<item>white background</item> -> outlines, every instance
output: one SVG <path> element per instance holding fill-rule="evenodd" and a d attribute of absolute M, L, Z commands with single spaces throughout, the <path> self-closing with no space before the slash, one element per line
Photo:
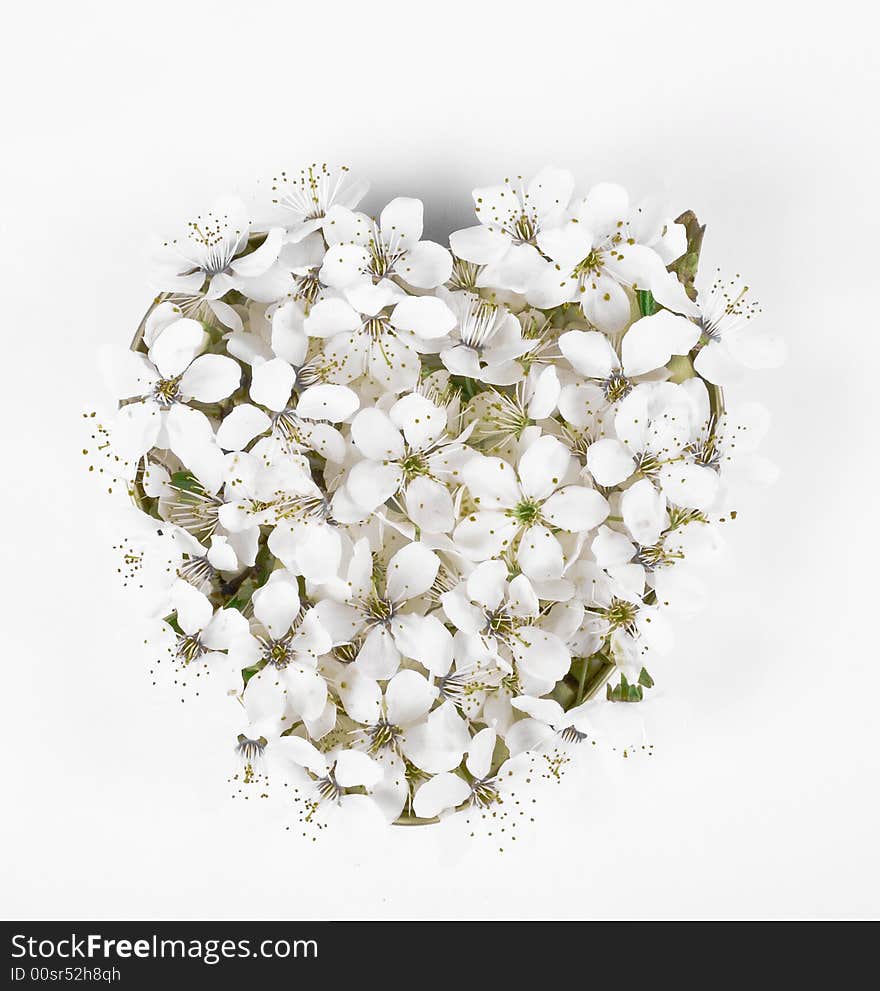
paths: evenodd
<path fill-rule="evenodd" d="M 2 630 L 2 913 L 8 918 L 416 918 L 861 917 L 878 915 L 878 733 L 876 721 L 876 380 L 878 352 L 877 59 L 868 5 L 838 3 L 814 13 L 809 4 L 539 3 L 153 3 L 19 4 L 5 14 L 1 82 L 4 150 L 0 159 L 2 318 Z M 674 661 L 662 674 L 668 705 L 653 759 L 594 754 L 542 803 L 536 828 L 502 854 L 456 827 L 392 830 L 375 840 L 327 830 L 316 843 L 283 830 L 259 807 L 229 800 L 229 737 L 220 715 L 151 685 L 139 648 L 138 606 L 118 589 L 107 516 L 116 504 L 86 471 L 81 413 L 103 401 L 98 347 L 129 337 L 149 299 L 144 248 L 224 192 L 314 160 L 345 161 L 374 180 L 370 209 L 394 193 L 424 197 L 434 237 L 467 223 L 469 188 L 551 163 L 572 168 L 584 183 L 615 178 L 639 194 L 664 189 L 677 211 L 691 206 L 708 225 L 706 263 L 749 274 L 769 327 L 788 337 L 791 360 L 741 391 L 767 399 L 775 419 L 766 450 L 783 469 L 780 483 L 743 506 L 706 613 L 682 628 Z"/>

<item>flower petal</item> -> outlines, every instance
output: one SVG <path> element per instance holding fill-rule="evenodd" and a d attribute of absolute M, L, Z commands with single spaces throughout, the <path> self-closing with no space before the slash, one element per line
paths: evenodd
<path fill-rule="evenodd" d="M 572 458 L 571 450 L 553 436 L 544 435 L 527 448 L 519 461 L 518 472 L 523 493 L 528 498 L 542 500 L 548 497 L 563 481 L 568 471 Z"/>
<path fill-rule="evenodd" d="M 418 720 L 428 712 L 436 699 L 437 691 L 431 683 L 421 674 L 412 670 L 403 670 L 395 674 L 388 684 L 385 694 L 386 715 L 389 722 L 399 726 L 406 726 Z"/>
<path fill-rule="evenodd" d="M 414 541 L 395 553 L 388 562 L 386 574 L 386 593 L 392 602 L 401 602 L 421 595 L 428 591 L 434 583 L 439 567 L 439 558 L 422 544 Z"/>
<path fill-rule="evenodd" d="M 215 403 L 227 398 L 238 388 L 241 378 L 241 369 L 237 362 L 227 356 L 216 354 L 203 354 L 191 363 L 181 377 L 179 389 L 182 395 L 204 403 Z"/>
<path fill-rule="evenodd" d="M 413 798 L 413 812 L 421 818 L 431 819 L 458 806 L 468 799 L 471 793 L 471 786 L 461 776 L 448 772 L 435 775 L 420 785 Z"/>
<path fill-rule="evenodd" d="M 255 366 L 252 371 L 252 379 L 250 389 L 250 396 L 252 400 L 276 412 L 282 411 L 288 404 L 296 378 L 296 373 L 289 363 L 279 357 Z"/>
<path fill-rule="evenodd" d="M 563 355 L 577 372 L 588 378 L 607 379 L 619 366 L 619 361 L 607 337 L 596 331 L 575 331 L 564 332 L 559 339 L 559 346 Z"/>

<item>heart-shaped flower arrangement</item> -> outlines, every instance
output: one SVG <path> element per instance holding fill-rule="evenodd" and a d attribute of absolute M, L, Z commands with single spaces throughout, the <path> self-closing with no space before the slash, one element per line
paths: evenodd
<path fill-rule="evenodd" d="M 704 230 L 690 212 L 673 220 L 651 203 L 632 204 L 621 186 L 603 183 L 578 196 L 571 173 L 556 169 L 474 191 L 477 225 L 451 234 L 450 249 L 424 239 L 422 202 L 395 198 L 373 219 L 356 208 L 366 189 L 346 173 L 317 166 L 275 179 L 268 223 L 252 224 L 241 200 L 225 199 L 164 247 L 157 300 L 116 365 L 120 409 L 112 429 L 113 448 L 126 466 L 129 491 L 172 553 L 162 594 L 164 649 L 182 679 L 194 672 L 241 704 L 229 737 L 239 756 L 241 789 L 279 776 L 294 781 L 305 819 L 337 804 L 374 802 L 390 822 L 429 821 L 452 810 L 499 806 L 521 756 L 577 745 L 652 691 L 652 660 L 671 649 L 669 614 L 695 606 L 699 591 L 687 565 L 714 548 L 734 476 L 767 474 L 754 452 L 767 416 L 755 403 L 727 409 L 720 389 L 745 369 L 776 363 L 782 346 L 754 330 L 745 288 L 717 281 L 698 291 L 694 279 Z"/>

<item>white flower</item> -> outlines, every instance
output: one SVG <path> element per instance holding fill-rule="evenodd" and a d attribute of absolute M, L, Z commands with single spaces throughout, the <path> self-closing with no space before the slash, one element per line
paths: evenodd
<path fill-rule="evenodd" d="M 447 370 L 456 375 L 499 386 L 515 384 L 523 378 L 524 368 L 515 360 L 531 350 L 533 342 L 523 338 L 522 327 L 518 319 L 506 309 L 469 292 L 439 293 L 455 316 L 455 327 L 451 335 L 452 341 L 440 351 L 440 357 Z"/>
<path fill-rule="evenodd" d="M 287 228 L 284 240 L 288 243 L 299 243 L 309 235 L 324 228 L 328 211 L 335 205 L 353 210 L 369 189 L 369 183 L 352 176 L 346 166 L 331 171 L 325 164 L 314 163 L 294 175 L 283 171 L 272 182 L 273 201 L 286 213 Z"/>
<path fill-rule="evenodd" d="M 717 493 L 718 480 L 715 472 L 692 458 L 687 448 L 696 435 L 695 413 L 688 392 L 682 386 L 670 383 L 646 383 L 638 386 L 621 401 L 614 422 L 618 439 L 604 438 L 587 448 L 587 465 L 599 484 L 610 486 L 624 482 L 636 473 L 654 481 L 670 501 L 678 505 L 698 509 L 710 507 Z"/>
<path fill-rule="evenodd" d="M 521 574 L 508 583 L 508 569 L 502 561 L 492 560 L 478 565 L 466 580 L 440 596 L 443 610 L 452 624 L 469 639 L 465 653 L 476 660 L 485 652 L 505 671 L 515 670 L 523 682 L 534 687 L 536 694 L 545 694 L 567 673 L 572 659 L 563 643 L 555 634 L 536 626 L 540 603 L 527 577 Z"/>
<path fill-rule="evenodd" d="M 432 659 L 446 656 L 450 648 L 451 636 L 436 617 L 422 614 L 410 603 L 430 591 L 441 563 L 436 555 L 419 542 L 407 544 L 390 557 L 386 567 L 384 583 L 373 579 L 371 558 L 358 555 L 358 568 L 349 571 L 349 602 L 342 603 L 326 599 L 315 606 L 320 620 L 336 643 L 355 641 L 360 645 L 352 668 L 373 679 L 388 679 L 398 670 L 402 657 L 412 658 L 429 668 L 436 662 Z"/>
<path fill-rule="evenodd" d="M 178 578 L 170 589 L 170 600 L 180 632 L 176 634 L 174 649 L 175 658 L 180 665 L 187 666 L 198 662 L 207 666 L 212 675 L 219 678 L 227 692 L 241 690 L 241 675 L 234 658 L 225 653 L 230 646 L 247 628 L 247 621 L 236 609 L 218 609 L 216 613 L 207 596 L 184 580 Z"/>
<path fill-rule="evenodd" d="M 431 296 L 417 297 L 404 296 L 384 283 L 380 286 L 360 285 L 346 290 L 344 298 L 326 298 L 315 304 L 305 321 L 307 334 L 324 339 L 322 373 L 331 381 L 344 385 L 367 374 L 389 391 L 398 392 L 413 388 L 418 381 L 420 364 L 419 351 L 424 350 L 427 342 L 444 337 L 454 327 L 454 316 L 442 301 Z"/>
<path fill-rule="evenodd" d="M 559 348 L 576 372 L 585 378 L 596 381 L 601 387 L 607 402 L 612 403 L 626 395 L 638 377 L 662 368 L 668 363 L 672 355 L 687 354 L 697 341 L 700 331 L 694 322 L 665 311 L 636 320 L 626 332 L 616 348 L 606 335 L 600 332 L 573 330 L 562 334 L 559 339 Z"/>
<path fill-rule="evenodd" d="M 590 700 L 565 711 L 559 703 L 552 699 L 543 699 L 525 696 L 512 699 L 513 708 L 526 714 L 526 718 L 517 720 L 505 733 L 505 742 L 511 755 L 515 756 L 526 751 L 540 749 L 559 739 L 564 743 L 579 743 L 589 737 L 594 736 L 591 718 L 597 707 L 597 702 Z"/>
<path fill-rule="evenodd" d="M 231 642 L 229 655 L 239 671 L 262 664 L 259 675 L 263 681 L 271 684 L 285 697 L 286 709 L 304 721 L 317 720 L 323 713 L 327 699 L 327 685 L 317 670 L 317 658 L 331 649 L 332 643 L 330 636 L 322 627 L 314 610 L 303 610 L 295 577 L 280 569 L 272 573 L 268 581 L 253 594 L 254 621 L 249 631 L 244 631 Z"/>
<path fill-rule="evenodd" d="M 549 434 L 532 443 L 521 457 L 516 471 L 505 461 L 497 457 L 476 456 L 463 467 L 462 478 L 478 507 L 456 527 L 453 538 L 458 547 L 473 560 L 485 560 L 516 549 L 516 559 L 524 574 L 537 581 L 559 579 L 564 571 L 564 550 L 550 527 L 572 532 L 592 529 L 604 520 L 608 513 L 608 503 L 599 493 L 583 486 L 565 484 L 572 461 L 570 449 Z"/>
<path fill-rule="evenodd" d="M 457 766 L 467 745 L 466 725 L 451 703 L 443 703 L 431 713 L 438 692 L 421 673 L 407 669 L 401 670 L 391 677 L 383 691 L 378 682 L 354 669 L 348 671 L 338 687 L 340 697 L 347 713 L 354 721 L 362 725 L 361 737 L 369 753 L 379 757 L 389 751 L 403 755 L 418 767 L 431 773 Z"/>
<path fill-rule="evenodd" d="M 501 766 L 496 774 L 490 774 L 497 736 L 495 730 L 488 727 L 479 731 L 469 742 L 465 764 L 468 777 L 449 772 L 438 773 L 421 785 L 414 795 L 413 808 L 416 815 L 430 819 L 464 804 L 485 808 L 504 801 L 505 766 Z"/>
<path fill-rule="evenodd" d="M 452 258 L 447 250 L 434 242 L 421 240 L 423 228 L 423 206 L 420 200 L 400 197 L 391 201 L 381 212 L 378 225 L 366 215 L 340 206 L 331 207 L 322 226 L 329 247 L 321 271 L 321 279 L 327 285 L 339 289 L 349 288 L 365 281 L 378 283 L 398 277 L 411 286 L 422 289 L 433 288 L 447 281 L 452 271 Z"/>
<path fill-rule="evenodd" d="M 387 413 L 377 407 L 361 410 L 352 421 L 351 434 L 355 446 L 363 458 L 351 467 L 346 482 L 348 493 L 355 504 L 365 511 L 372 512 L 400 492 L 409 520 L 426 533 L 449 532 L 455 524 L 455 508 L 446 482 L 459 470 L 466 433 L 452 439 L 446 435 L 447 411 L 418 393 L 411 393 L 396 402 Z"/>
<path fill-rule="evenodd" d="M 761 311 L 757 304 L 746 299 L 750 288 L 740 282 L 739 277 L 726 283 L 717 277 L 710 286 L 699 290 L 697 301 L 699 310 L 697 321 L 701 331 L 700 348 L 694 362 L 694 369 L 708 381 L 720 385 L 728 385 L 740 379 L 746 369 L 775 368 L 782 364 L 786 355 L 785 343 L 775 336 L 762 333 L 755 328 L 754 320 Z"/>
<path fill-rule="evenodd" d="M 569 171 L 547 167 L 525 185 L 521 177 L 513 181 L 508 179 L 496 186 L 474 189 L 473 196 L 479 225 L 452 233 L 449 244 L 457 257 L 484 266 L 477 279 L 477 284 L 522 293 L 527 291 L 546 265 L 536 246 L 543 231 L 558 224 L 564 215 L 574 188 L 574 179 Z"/>
<path fill-rule="evenodd" d="M 203 354 L 209 338 L 200 322 L 181 317 L 161 326 L 148 343 L 148 355 L 130 351 L 117 364 L 117 390 L 121 398 L 135 398 L 120 409 L 114 426 L 113 439 L 117 449 L 125 458 L 136 461 L 152 448 L 169 448 L 186 462 L 200 449 L 214 445 L 214 432 L 205 414 L 186 405 L 193 401 L 209 404 L 226 399 L 239 387 L 241 368 L 233 359 L 221 354 Z"/>
<path fill-rule="evenodd" d="M 677 278 L 666 270 L 665 263 L 656 251 L 635 239 L 628 223 L 630 212 L 629 196 L 622 187 L 607 182 L 593 187 L 565 223 L 542 231 L 537 238 L 538 247 L 551 261 L 545 265 L 541 274 L 529 285 L 528 300 L 538 307 L 552 307 L 567 302 L 579 302 L 587 319 L 601 330 L 614 334 L 624 329 L 631 319 L 631 301 L 624 288 L 650 290 L 661 305 L 678 313 L 693 314 L 697 312 Z"/>
<path fill-rule="evenodd" d="M 307 460 L 300 456 L 293 456 L 268 464 L 254 453 L 238 452 L 227 456 L 226 477 L 226 502 L 217 509 L 218 520 L 231 534 L 257 526 L 270 526 L 300 505 L 302 500 L 311 496 L 314 491 Z"/>
<path fill-rule="evenodd" d="M 252 231 L 245 204 L 238 197 L 227 197 L 216 202 L 211 210 L 189 222 L 184 236 L 165 243 L 158 273 L 159 289 L 174 293 L 188 310 L 196 309 L 204 302 L 221 322 L 236 329 L 238 323 L 229 306 L 219 301 L 229 290 L 235 289 L 252 299 L 270 301 L 283 294 L 287 279 L 283 271 L 276 263 L 284 236 L 283 228 L 277 227 L 270 229 L 259 246 L 246 253 Z"/>

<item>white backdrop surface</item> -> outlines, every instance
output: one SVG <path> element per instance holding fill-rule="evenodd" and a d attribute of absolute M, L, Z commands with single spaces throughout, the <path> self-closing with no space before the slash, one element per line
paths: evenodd
<path fill-rule="evenodd" d="M 863 4 L 791 5 L 488 3 L 167 3 L 22 4 L 6 16 L 2 83 L 4 153 L 0 157 L 2 332 L 2 689 L 3 784 L 1 913 L 7 918 L 415 918 L 866 917 L 880 913 L 876 615 L 877 498 L 876 437 L 878 166 L 876 27 Z M 550 163 L 572 168 L 584 184 L 614 178 L 640 194 L 660 188 L 678 211 L 691 207 L 708 226 L 704 263 L 747 274 L 764 308 L 763 321 L 789 339 L 791 361 L 739 391 L 766 400 L 775 421 L 765 450 L 783 469 L 780 483 L 744 503 L 704 614 L 682 627 L 673 661 L 665 666 L 655 756 L 629 759 L 594 753 L 542 802 L 535 827 L 500 854 L 488 840 L 470 840 L 461 825 L 395 830 L 367 839 L 329 829 L 315 842 L 284 830 L 254 802 L 231 802 L 225 713 L 177 699 L 169 685 L 152 686 L 139 646 L 138 606 L 119 590 L 111 544 L 117 505 L 85 470 L 82 418 L 105 394 L 95 354 L 103 344 L 129 338 L 150 298 L 145 269 L 149 237 L 168 233 L 218 195 L 315 159 L 347 163 L 374 181 L 368 208 L 395 194 L 423 197 L 433 237 L 466 224 L 470 187 Z"/>

